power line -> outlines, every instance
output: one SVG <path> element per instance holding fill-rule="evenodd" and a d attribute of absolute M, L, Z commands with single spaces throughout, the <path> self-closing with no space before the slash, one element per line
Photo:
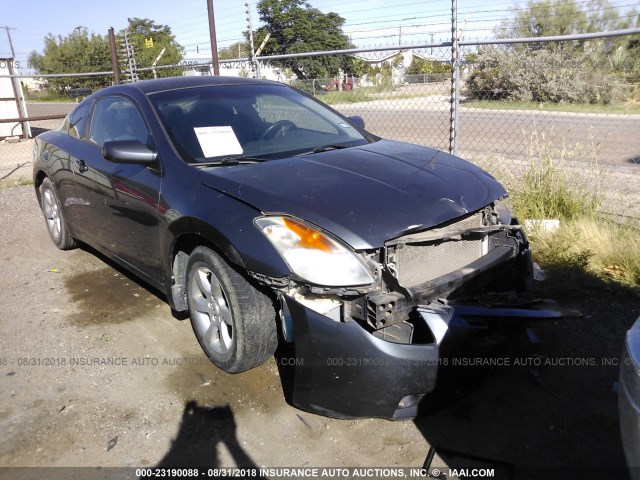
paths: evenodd
<path fill-rule="evenodd" d="M 407 29 L 416 28 L 422 28 L 434 34 L 446 34 L 449 30 L 442 27 L 448 26 L 449 22 L 415 23 L 419 21 L 449 17 L 445 14 L 433 14 L 409 16 L 405 13 L 386 15 L 379 12 L 406 6 L 442 3 L 442 0 L 422 0 L 380 7 L 376 10 L 385 20 L 356 21 L 344 21 L 344 33 L 349 35 L 379 32 L 386 30 L 403 28 Z M 473 15 L 467 23 L 478 26 L 473 28 L 473 32 L 483 32 L 494 31 L 513 27 L 513 25 L 505 26 L 499 23 L 508 19 L 506 14 L 516 14 L 520 12 L 535 12 L 537 8 L 523 7 L 512 7 L 507 3 L 492 3 L 479 6 L 482 10 L 460 8 L 460 10 L 467 10 Z M 217 16 L 221 19 L 231 19 L 224 23 L 226 27 L 243 24 L 242 19 L 232 20 L 242 16 L 236 6 L 221 10 L 228 15 Z M 579 9 L 586 14 L 625 9 L 636 5 L 616 3 L 601 8 Z M 204 45 L 207 39 L 201 34 L 182 36 L 183 41 L 192 41 L 183 45 L 185 48 Z M 318 10 L 327 10 L 334 6 L 341 6 L 357 4 L 362 4 L 361 0 L 325 3 Z M 363 7 L 339 12 L 342 17 L 371 12 Z M 360 36 L 356 35 L 355 40 L 379 38 L 392 38 L 399 35 L 395 34 L 380 34 L 372 36 Z M 222 44 L 246 41 L 241 35 L 217 40 Z M 590 4 L 592 0 L 579 0 L 572 2 L 568 2 L 563 5 L 584 6 Z M 187 30 L 191 26 L 203 25 L 203 22 L 192 22 L 173 31 L 176 32 Z M 403 36 L 411 36 L 422 35 L 427 32 L 412 32 L 402 31 Z M 574 12 L 555 14 L 555 20 L 571 16 Z M 615 21 L 628 18 L 620 15 L 606 20 Z M 372 28 L 352 30 L 348 28 L 359 26 L 372 26 Z M 184 22 L 198 17 L 191 16 L 180 20 Z M 490 27 L 481 27 L 480 24 L 495 23 Z M 579 21 L 568 22 L 569 26 L 577 25 Z M 494 14 L 505 14 L 498 17 Z M 409 25 L 405 22 L 414 22 Z M 195 50 L 186 50 L 190 52 Z"/>

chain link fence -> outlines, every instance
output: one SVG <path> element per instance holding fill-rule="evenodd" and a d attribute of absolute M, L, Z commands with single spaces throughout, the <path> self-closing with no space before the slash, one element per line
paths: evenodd
<path fill-rule="evenodd" d="M 0 182 L 7 181 L 19 181 L 31 179 L 33 139 L 39 134 L 58 127 L 66 115 L 74 108 L 77 103 L 95 91 L 113 83 L 113 76 L 111 72 L 97 72 L 98 68 L 105 65 L 96 65 L 96 73 L 74 73 L 66 75 L 23 76 L 19 78 L 24 94 L 26 115 L 29 120 L 24 129 L 30 133 L 29 138 L 25 139 L 17 135 L 0 139 Z M 10 122 L 10 129 L 14 129 L 19 126 L 21 122 Z"/>
<path fill-rule="evenodd" d="M 611 58 L 595 58 L 581 43 L 582 57 L 565 54 L 577 50 L 578 41 L 568 41 L 511 45 L 463 45 L 458 52 L 460 77 L 458 89 L 452 89 L 451 46 L 444 45 L 410 49 L 390 49 L 355 54 L 360 72 L 328 78 L 296 79 L 291 68 L 300 58 L 261 59 L 260 71 L 262 76 L 290 84 L 320 99 L 345 115 L 361 115 L 368 130 L 383 137 L 424 145 L 447 151 L 451 149 L 452 117 L 456 117 L 456 154 L 487 169 L 510 189 L 515 189 L 532 166 L 548 160 L 564 172 L 573 185 L 601 189 L 605 198 L 602 211 L 640 219 L 640 79 L 632 74 L 640 69 L 626 58 L 613 65 Z M 64 115 L 88 92 L 73 88 L 78 75 L 66 77 L 68 87 L 64 97 L 44 90 L 27 92 L 27 112 L 29 117 Z M 0 141 L 0 178 L 4 180 L 30 176 L 32 140 L 5 139 Z M 223 64 L 220 73 L 246 75 L 252 71 L 246 59 L 236 59 L 237 68 Z M 34 135 L 59 125 L 58 119 L 29 122 Z M 189 64 L 181 65 L 184 74 L 208 74 L 210 64 Z M 112 76 L 95 77 L 108 85 L 113 81 Z M 458 104 L 459 108 L 452 115 L 452 108 Z"/>
<path fill-rule="evenodd" d="M 640 67 L 629 59 L 619 59 L 618 65 L 612 65 L 612 59 L 587 55 L 580 57 L 571 52 L 578 49 L 578 41 L 556 41 L 542 44 L 462 46 L 460 50 L 460 89 L 452 93 L 451 64 L 451 47 L 432 47 L 413 50 L 391 50 L 369 53 L 366 58 L 372 74 L 356 78 L 293 80 L 291 84 L 314 95 L 345 115 L 361 115 L 365 120 L 368 131 L 384 137 L 424 145 L 447 151 L 453 150 L 451 131 L 454 126 L 452 117 L 456 116 L 455 153 L 489 171 L 511 190 L 520 189 L 524 176 L 539 173 L 541 164 L 562 172 L 568 184 L 576 189 L 598 191 L 602 197 L 602 211 L 616 216 L 640 218 L 640 80 L 637 75 Z M 408 66 L 417 61 L 425 71 L 448 69 L 450 73 L 429 73 L 407 74 Z M 451 110 L 457 102 L 459 106 L 453 115 Z"/>

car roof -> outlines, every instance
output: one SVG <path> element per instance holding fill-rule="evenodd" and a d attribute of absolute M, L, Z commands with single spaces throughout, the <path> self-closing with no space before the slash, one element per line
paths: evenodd
<path fill-rule="evenodd" d="M 177 77 L 169 77 L 151 80 L 145 80 L 111 87 L 101 90 L 102 93 L 111 92 L 125 92 L 132 89 L 138 90 L 146 95 L 163 91 L 204 86 L 235 85 L 283 85 L 282 83 L 266 80 L 241 77 L 219 76 L 181 76 Z"/>

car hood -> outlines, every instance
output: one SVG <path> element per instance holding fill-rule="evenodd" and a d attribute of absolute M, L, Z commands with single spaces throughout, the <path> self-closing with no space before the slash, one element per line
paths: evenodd
<path fill-rule="evenodd" d="M 483 207 L 506 194 L 504 188 L 491 176 L 483 170 L 461 159 L 434 149 L 388 140 L 381 140 L 367 145 L 270 161 L 258 164 L 212 167 L 201 170 L 204 184 L 251 205 L 265 213 L 279 213 L 293 215 L 334 234 L 357 250 L 381 247 L 385 241 L 412 231 L 427 229 Z"/>

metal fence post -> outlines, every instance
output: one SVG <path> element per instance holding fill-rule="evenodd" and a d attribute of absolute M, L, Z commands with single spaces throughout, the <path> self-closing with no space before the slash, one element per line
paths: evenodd
<path fill-rule="evenodd" d="M 251 51 L 251 56 L 255 71 L 255 77 L 260 79 L 260 68 L 259 61 L 257 58 L 254 44 L 253 29 L 252 23 L 251 4 L 248 2 L 245 3 L 247 16 L 246 19 L 248 23 L 249 36 Z"/>
<path fill-rule="evenodd" d="M 457 153 L 458 119 L 459 108 L 460 86 L 459 77 L 460 73 L 459 68 L 459 51 L 457 25 L 457 0 L 452 0 L 452 14 L 451 23 L 452 27 L 451 58 L 451 76 L 450 117 L 450 127 L 449 152 L 455 156 Z"/>

